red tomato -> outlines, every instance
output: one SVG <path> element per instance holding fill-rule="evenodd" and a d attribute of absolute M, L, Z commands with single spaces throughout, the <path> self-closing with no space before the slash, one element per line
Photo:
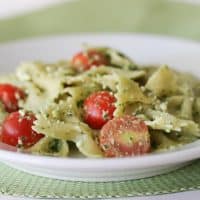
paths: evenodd
<path fill-rule="evenodd" d="M 25 93 L 19 88 L 10 84 L 0 84 L 0 101 L 4 104 L 6 111 L 11 112 L 17 111 L 19 109 L 18 105 L 18 101 L 21 99 L 25 98 Z"/>
<path fill-rule="evenodd" d="M 14 112 L 10 114 L 9 114 L 5 120 L 2 125 L 1 135 L 2 141 L 3 142 L 10 145 L 15 146 L 21 145 L 22 146 L 25 148 L 27 148 L 37 143 L 44 135 L 40 134 L 39 134 L 32 129 L 33 124 L 36 119 L 34 115 L 30 114 L 26 114 L 23 116 L 18 112 Z"/>
<path fill-rule="evenodd" d="M 104 54 L 102 53 L 92 49 L 85 52 L 80 52 L 73 57 L 72 62 L 73 66 L 79 71 L 83 71 L 88 70 L 93 67 L 97 67 L 101 65 L 105 65 L 108 64 L 108 60 Z"/>
<path fill-rule="evenodd" d="M 99 129 L 108 121 L 113 118 L 113 113 L 115 109 L 115 105 L 114 104 L 116 100 L 114 96 L 114 95 L 107 91 L 101 91 L 91 94 L 84 102 L 84 109 L 85 113 L 84 116 L 84 120 L 90 127 L 95 129 Z"/>
<path fill-rule="evenodd" d="M 130 115 L 126 115 L 126 116 L 115 118 L 106 123 L 103 127 L 100 133 L 99 138 L 100 145 L 106 157 L 121 157 L 130 156 L 141 155 L 149 152 L 151 148 L 150 140 L 150 136 L 148 130 L 148 129 L 144 122 L 139 119 L 135 117 Z"/>

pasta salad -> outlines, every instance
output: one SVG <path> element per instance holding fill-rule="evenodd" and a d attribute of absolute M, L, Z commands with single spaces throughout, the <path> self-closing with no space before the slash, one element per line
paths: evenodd
<path fill-rule="evenodd" d="M 17 68 L 15 73 L 0 76 L 0 137 L 2 142 L 16 147 L 21 151 L 27 151 L 36 154 L 65 157 L 70 155 L 72 151 L 76 151 L 87 157 L 95 158 L 104 157 L 114 157 L 137 156 L 159 151 L 165 151 L 198 140 L 200 136 L 200 80 L 189 74 L 175 71 L 166 65 L 156 66 L 141 66 L 132 61 L 129 57 L 114 49 L 106 47 L 90 47 L 76 54 L 73 58 L 55 63 L 31 62 L 23 63 Z"/>

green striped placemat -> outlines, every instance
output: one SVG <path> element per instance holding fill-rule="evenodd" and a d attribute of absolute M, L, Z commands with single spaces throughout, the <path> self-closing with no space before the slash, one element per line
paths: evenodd
<path fill-rule="evenodd" d="M 4 20 L 0 20 L 0 42 L 5 42 L 18 39 L 39 36 L 61 34 L 77 32 L 136 32 L 160 34 L 170 35 L 200 40 L 200 30 L 199 26 L 200 18 L 200 6 L 175 3 L 172 3 L 166 0 L 79 0 L 66 3 L 44 9 L 33 13 Z M 167 174 L 145 179 L 120 182 L 98 183 L 90 183 L 63 181 L 51 179 L 31 175 L 19 171 L 0 163 L 0 194 L 42 198 L 101 198 L 136 196 L 153 195 L 200 189 L 200 161 L 197 161 L 191 165 Z"/>
<path fill-rule="evenodd" d="M 144 179 L 127 181 L 115 182 L 90 183 L 86 182 L 77 182 L 56 180 L 47 178 L 30 175 L 26 173 L 18 171 L 3 164 L 0 165 L 0 194 L 19 196 L 31 197 L 40 198 L 54 198 L 52 199 L 61 198 L 90 198 L 94 199 L 101 198 L 127 197 L 140 196 L 155 195 L 169 193 L 179 192 L 191 190 L 195 190 L 200 189 L 200 161 L 196 161 L 191 165 L 167 174 Z"/>

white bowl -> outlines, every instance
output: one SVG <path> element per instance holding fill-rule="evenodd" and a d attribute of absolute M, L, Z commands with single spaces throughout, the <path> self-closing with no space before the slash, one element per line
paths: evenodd
<path fill-rule="evenodd" d="M 69 58 L 75 53 L 81 49 L 83 43 L 87 43 L 93 45 L 109 46 L 120 50 L 128 55 L 138 63 L 143 64 L 168 64 L 172 67 L 179 70 L 191 72 L 199 76 L 200 70 L 200 43 L 165 37 L 145 35 L 121 34 L 88 34 L 86 35 L 72 35 L 49 37 L 39 38 L 8 43 L 0 45 L 0 69 L 1 73 L 14 71 L 15 67 L 22 61 L 34 60 L 55 61 L 60 59 Z M 139 157 L 94 159 L 84 158 L 60 158 L 40 156 L 31 155 L 17 152 L 6 145 L 0 144 L 0 161 L 16 168 L 33 174 L 60 179 L 64 180 L 85 181 L 115 181 L 142 178 L 164 173 L 178 168 L 196 159 L 200 158 L 200 140 L 189 144 L 175 150 L 162 153 L 152 154 Z"/>

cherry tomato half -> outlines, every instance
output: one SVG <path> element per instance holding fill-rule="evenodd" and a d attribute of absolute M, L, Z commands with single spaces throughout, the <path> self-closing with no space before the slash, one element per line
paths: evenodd
<path fill-rule="evenodd" d="M 88 70 L 93 67 L 97 67 L 101 65 L 105 65 L 108 64 L 108 60 L 104 54 L 102 53 L 92 49 L 84 52 L 80 52 L 73 57 L 72 62 L 73 66 L 79 71 L 84 71 Z"/>
<path fill-rule="evenodd" d="M 7 112 L 13 112 L 18 110 L 19 109 L 18 105 L 18 101 L 25 98 L 25 93 L 19 88 L 10 84 L 0 84 L 0 100 L 4 105 Z"/>
<path fill-rule="evenodd" d="M 99 129 L 108 121 L 113 118 L 113 113 L 115 109 L 115 105 L 114 104 L 116 100 L 113 94 L 107 91 L 101 91 L 91 94 L 84 102 L 84 120 L 90 127 L 95 129 Z"/>
<path fill-rule="evenodd" d="M 130 115 L 126 115 L 126 116 L 115 118 L 109 121 L 105 124 L 101 130 L 99 137 L 99 139 L 100 145 L 106 157 L 121 157 L 130 156 L 141 155 L 149 152 L 151 148 L 150 140 L 150 136 L 148 130 L 148 129 L 144 122 L 139 119 L 135 117 Z"/>
<path fill-rule="evenodd" d="M 33 124 L 36 119 L 34 115 L 32 114 L 26 114 L 22 116 L 19 112 L 14 112 L 10 114 L 9 114 L 2 124 L 1 135 L 2 142 L 14 146 L 21 146 L 25 148 L 27 148 L 37 143 L 44 135 L 36 133 L 32 128 Z"/>

